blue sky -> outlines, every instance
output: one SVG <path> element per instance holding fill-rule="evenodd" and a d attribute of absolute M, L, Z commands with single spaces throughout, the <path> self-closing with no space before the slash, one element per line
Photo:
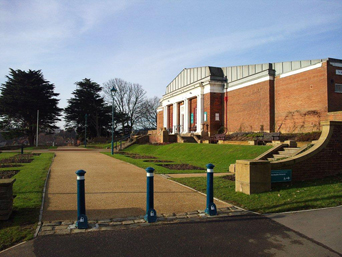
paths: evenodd
<path fill-rule="evenodd" d="M 60 107 L 65 107 L 75 87 L 75 82 L 87 77 L 102 85 L 110 79 L 121 78 L 127 81 L 141 84 L 149 97 L 162 96 L 168 83 L 184 68 L 203 66 L 215 66 L 222 67 L 249 64 L 325 58 L 329 57 L 342 59 L 342 0 L 239 0 L 195 1 L 161 0 L 157 1 L 121 0 L 102 1 L 98 0 L 0 0 L 0 83 L 5 83 L 10 68 L 28 70 L 41 69 L 46 79 L 55 84 L 55 91 L 60 93 Z"/>

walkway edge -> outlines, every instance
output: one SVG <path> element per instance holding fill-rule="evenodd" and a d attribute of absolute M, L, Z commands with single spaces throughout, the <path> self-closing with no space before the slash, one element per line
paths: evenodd
<path fill-rule="evenodd" d="M 56 156 L 55 152 L 54 155 L 48 171 L 47 174 L 42 194 L 42 203 L 41 205 L 39 218 L 38 225 L 36 231 L 34 235 L 34 237 L 35 239 L 38 235 L 42 226 L 42 222 L 43 212 L 45 201 L 46 191 L 47 185 L 51 170 L 52 165 Z"/>

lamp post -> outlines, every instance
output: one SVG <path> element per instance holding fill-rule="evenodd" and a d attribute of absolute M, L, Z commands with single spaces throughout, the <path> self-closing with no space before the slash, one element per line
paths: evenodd
<path fill-rule="evenodd" d="M 87 138 L 86 140 L 87 134 L 87 119 L 88 115 L 86 113 L 85 116 L 85 137 L 84 144 L 86 149 L 87 143 Z"/>
<path fill-rule="evenodd" d="M 111 149 L 111 153 L 113 156 L 114 152 L 114 95 L 117 90 L 114 85 L 111 90 L 112 102 L 112 134 Z"/>

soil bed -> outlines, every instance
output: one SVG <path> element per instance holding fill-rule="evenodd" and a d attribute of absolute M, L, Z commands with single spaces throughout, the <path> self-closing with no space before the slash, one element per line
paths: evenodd
<path fill-rule="evenodd" d="M 157 157 L 152 156 L 148 156 L 140 155 L 135 153 L 121 152 L 122 153 L 117 153 L 119 154 L 126 155 L 124 156 L 129 157 L 135 159 L 157 159 Z"/>
<path fill-rule="evenodd" d="M 144 160 L 144 162 L 148 162 L 161 163 L 171 163 L 174 161 L 164 160 Z"/>
<path fill-rule="evenodd" d="M 4 171 L 0 171 L 0 179 L 8 179 L 12 177 L 18 173 L 19 173 L 19 170 L 8 170 Z"/>
<path fill-rule="evenodd" d="M 0 164 L 0 168 L 4 168 L 15 167 L 20 167 L 23 165 L 12 163 L 9 163 L 5 164 Z"/>
<path fill-rule="evenodd" d="M 131 156 L 126 156 L 134 159 L 158 159 L 156 157 L 150 156 L 135 155 L 129 155 Z"/>
<path fill-rule="evenodd" d="M 3 158 L 0 162 L 2 164 L 21 163 L 31 163 L 33 160 L 33 155 L 31 154 L 18 154 L 13 157 L 4 159 Z"/>
<path fill-rule="evenodd" d="M 227 180 L 234 181 L 235 181 L 235 175 L 229 175 L 227 176 L 222 176 L 222 178 Z"/>
<path fill-rule="evenodd" d="M 160 166 L 173 170 L 206 170 L 203 168 L 187 164 L 158 164 L 156 165 Z"/>

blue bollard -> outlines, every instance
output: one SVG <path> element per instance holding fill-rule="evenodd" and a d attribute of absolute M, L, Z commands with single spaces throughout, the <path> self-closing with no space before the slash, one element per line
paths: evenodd
<path fill-rule="evenodd" d="M 152 167 L 148 167 L 147 169 L 146 167 L 147 177 L 147 199 L 146 210 L 146 214 L 144 217 L 145 220 L 149 223 L 151 223 L 156 222 L 157 218 L 157 214 L 154 208 L 154 180 L 154 173 L 153 175 L 154 170 Z"/>
<path fill-rule="evenodd" d="M 87 171 L 82 170 L 78 170 L 77 172 L 76 170 L 77 178 L 77 217 L 76 228 L 83 229 L 87 229 L 88 227 L 88 220 L 86 215 L 85 204 L 85 180 L 84 176 L 86 172 Z"/>
<path fill-rule="evenodd" d="M 206 208 L 205 213 L 211 216 L 217 215 L 217 210 L 216 206 L 213 201 L 213 168 L 216 167 L 212 164 L 208 164 L 206 165 L 207 169 L 207 197 Z"/>

